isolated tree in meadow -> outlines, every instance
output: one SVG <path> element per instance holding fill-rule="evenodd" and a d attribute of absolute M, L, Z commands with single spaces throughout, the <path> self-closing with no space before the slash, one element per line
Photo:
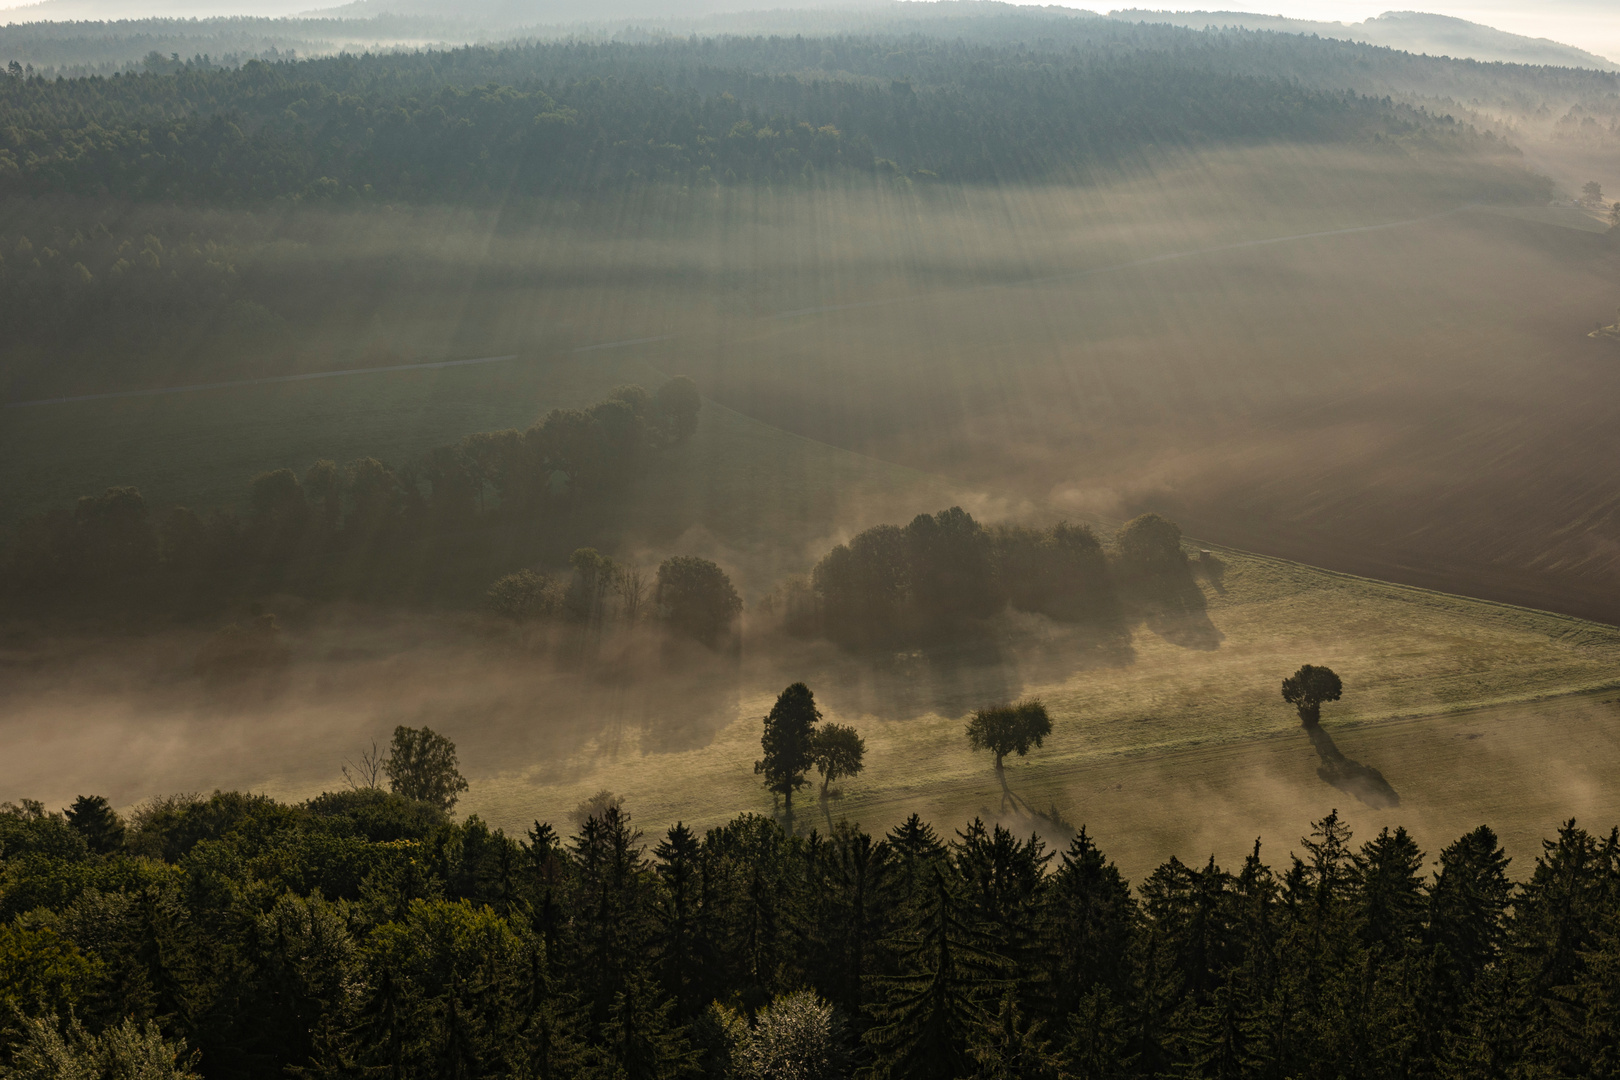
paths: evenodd
<path fill-rule="evenodd" d="M 68 824 L 83 837 L 90 850 L 98 854 L 106 854 L 120 849 L 124 846 L 125 825 L 103 796 L 79 796 L 65 814 Z"/>
<path fill-rule="evenodd" d="M 1305 664 L 1293 675 L 1283 680 L 1281 693 L 1284 700 L 1295 707 L 1304 727 L 1317 727 L 1320 721 L 1320 710 L 1322 703 L 1339 700 L 1342 695 L 1342 681 L 1329 667 Z"/>
<path fill-rule="evenodd" d="M 1036 698 L 1013 704 L 980 708 L 966 726 L 966 733 L 971 747 L 976 751 L 989 751 L 994 755 L 996 771 L 1002 771 L 1005 757 L 1010 752 L 1024 757 L 1031 748 L 1039 748 L 1051 730 L 1051 721 L 1044 704 Z"/>
<path fill-rule="evenodd" d="M 1588 203 L 1595 204 L 1601 204 L 1603 201 L 1603 194 L 1601 184 L 1596 181 L 1587 181 L 1583 187 L 1583 197 Z"/>
<path fill-rule="evenodd" d="M 389 756 L 382 767 L 390 780 L 391 790 L 399 795 L 440 807 L 447 813 L 452 811 L 460 793 L 468 790 L 468 784 L 459 771 L 455 743 L 427 727 L 412 728 L 401 725 L 394 730 Z"/>
<path fill-rule="evenodd" d="M 792 795 L 806 783 L 805 774 L 814 764 L 815 729 L 822 716 L 815 704 L 812 692 L 804 683 L 795 683 L 784 690 L 765 719 L 762 740 L 763 758 L 755 763 L 755 773 L 764 777 L 768 789 L 783 796 L 787 831 L 793 833 Z"/>
<path fill-rule="evenodd" d="M 838 779 L 857 775 L 864 767 L 864 741 L 854 727 L 827 722 L 812 733 L 811 752 L 814 766 L 823 778 L 821 797 L 824 802 L 828 799 L 830 784 Z"/>

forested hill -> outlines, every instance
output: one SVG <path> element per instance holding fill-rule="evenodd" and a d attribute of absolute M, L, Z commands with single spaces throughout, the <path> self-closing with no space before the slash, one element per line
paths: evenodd
<path fill-rule="evenodd" d="M 695 184 L 801 180 L 826 171 L 872 170 L 967 181 L 1034 178 L 1128 157 L 1149 147 L 1184 147 L 1236 141 L 1396 141 L 1454 150 L 1493 147 L 1494 142 L 1450 120 L 1392 103 L 1239 71 L 1266 66 L 1258 55 L 1245 60 L 1232 51 L 1274 49 L 1278 39 L 1199 34 L 1162 27 L 1128 27 L 1087 40 L 1029 44 L 930 37 L 714 38 L 631 44 L 554 43 L 321 59 L 51 81 L 21 73 L 0 81 L 0 191 L 239 203 L 329 197 L 427 200 L 611 186 L 650 177 Z"/>

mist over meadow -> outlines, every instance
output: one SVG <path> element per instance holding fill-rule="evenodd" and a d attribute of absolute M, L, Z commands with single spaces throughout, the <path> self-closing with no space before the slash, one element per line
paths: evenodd
<path fill-rule="evenodd" d="M 327 10 L 46 1 L 0 25 L 0 760 L 0 1077 L 1074 1078 L 1604 1076 L 1615 1042 L 1620 720 L 1620 509 L 1611 406 L 1620 384 L 1620 49 L 1607 10 L 1570 3 L 1386 13 L 1301 4 L 1279 14 L 1029 9 L 996 3 L 611 6 L 366 0 Z"/>

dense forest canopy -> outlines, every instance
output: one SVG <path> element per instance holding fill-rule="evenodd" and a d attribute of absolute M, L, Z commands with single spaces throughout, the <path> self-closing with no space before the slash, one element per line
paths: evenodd
<path fill-rule="evenodd" d="M 1193 34 L 1168 28 L 1122 27 L 1080 40 L 985 42 L 927 37 L 715 38 L 633 45 L 571 42 L 321 59 L 53 81 L 20 73 L 0 84 L 0 191 L 244 203 L 280 199 L 446 199 L 601 188 L 648 178 L 686 183 L 797 182 L 826 171 L 880 169 L 957 180 L 1029 179 L 1120 159 L 1150 146 L 1179 147 L 1226 141 L 1399 139 L 1457 150 L 1485 141 L 1456 123 L 1389 102 L 1253 74 L 1286 39 Z"/>
<path fill-rule="evenodd" d="M 882 836 L 840 823 L 829 834 L 789 835 L 765 816 L 745 815 L 701 832 L 680 824 L 648 842 L 609 792 L 583 804 L 566 832 L 540 822 L 516 839 L 474 817 L 457 824 L 440 806 L 364 785 L 295 805 L 237 792 L 154 800 L 124 823 L 101 798 L 81 798 L 66 817 L 29 802 L 0 812 L 0 990 L 8 1007 L 0 1042 L 23 1076 L 93 1075 L 49 1070 L 101 1062 L 109 1075 L 657 1078 L 961 1078 L 1605 1076 L 1618 1035 L 1612 994 L 1620 946 L 1620 841 L 1566 825 L 1515 882 L 1494 832 L 1483 825 L 1443 848 L 1434 867 L 1404 829 L 1355 839 L 1335 811 L 1280 858 L 1258 844 L 1238 868 L 1169 859 L 1133 889 L 1083 828 L 1058 849 L 977 819 L 946 835 L 914 816 Z"/>

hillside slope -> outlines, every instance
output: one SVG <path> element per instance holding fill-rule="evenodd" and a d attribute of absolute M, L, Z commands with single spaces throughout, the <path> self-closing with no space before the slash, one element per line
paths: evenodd
<path fill-rule="evenodd" d="M 1229 27 L 1336 38 L 1420 54 L 1516 64 L 1590 68 L 1607 71 L 1620 70 L 1620 66 L 1603 56 L 1546 38 L 1532 38 L 1452 16 L 1414 11 L 1393 11 L 1359 22 L 1329 22 L 1234 11 L 1164 11 L 1126 9 L 1110 12 L 1110 17 L 1130 22 L 1159 22 L 1200 29 L 1206 26 Z"/>

